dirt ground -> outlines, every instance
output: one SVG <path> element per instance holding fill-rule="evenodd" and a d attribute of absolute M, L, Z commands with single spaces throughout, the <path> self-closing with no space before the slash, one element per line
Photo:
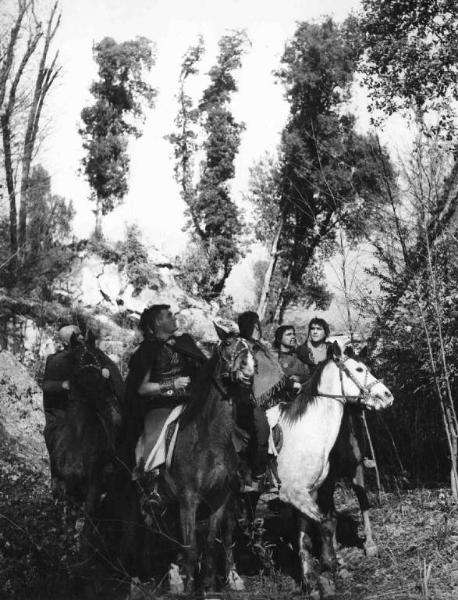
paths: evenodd
<path fill-rule="evenodd" d="M 373 533 L 380 549 L 376 558 L 366 558 L 361 546 L 362 528 L 357 526 L 358 516 L 356 502 L 350 493 L 341 489 L 337 492 L 338 508 L 340 514 L 338 534 L 341 544 L 338 552 L 337 599 L 351 600 L 431 598 L 441 600 L 458 598 L 458 508 L 452 504 L 447 490 L 414 490 L 400 494 L 385 493 L 372 510 Z M 3 447 L 0 451 L 0 598 L 24 600 L 79 600 L 85 598 L 124 600 L 132 589 L 132 599 L 171 598 L 166 589 L 157 580 L 144 584 L 132 583 L 119 565 L 103 566 L 94 562 L 80 570 L 78 580 L 74 576 L 76 561 L 75 540 L 67 538 L 61 521 L 59 508 L 51 498 L 47 475 L 33 470 Z M 251 533 L 239 533 L 235 548 L 239 571 L 245 582 L 247 592 L 213 595 L 207 597 L 274 600 L 301 596 L 295 577 L 297 573 L 295 557 L 291 547 L 292 533 L 285 510 L 278 512 L 278 504 L 270 496 L 270 502 L 261 504 L 260 518 Z"/>

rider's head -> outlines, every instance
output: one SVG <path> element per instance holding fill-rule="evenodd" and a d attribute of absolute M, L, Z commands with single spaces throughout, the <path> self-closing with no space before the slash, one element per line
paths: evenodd
<path fill-rule="evenodd" d="M 78 326 L 74 325 L 68 325 L 61 328 L 58 332 L 58 336 L 59 340 L 66 349 L 70 344 L 70 339 L 74 333 L 79 342 L 83 339 L 81 332 Z"/>
<path fill-rule="evenodd" d="M 262 333 L 260 321 L 259 317 L 257 313 L 253 311 L 247 311 L 242 313 L 238 317 L 238 323 L 240 335 L 243 338 L 249 340 L 258 340 L 262 337 Z"/>
<path fill-rule="evenodd" d="M 330 330 L 328 323 L 323 319 L 315 317 L 310 320 L 308 331 L 308 338 L 311 342 L 315 343 L 319 343 L 323 342 L 329 336 Z"/>
<path fill-rule="evenodd" d="M 168 338 L 178 329 L 176 318 L 169 305 L 165 304 L 155 304 L 144 310 L 141 316 L 139 326 L 145 338 L 152 336 L 160 338 Z"/>
<path fill-rule="evenodd" d="M 283 325 L 278 327 L 276 331 L 273 345 L 276 349 L 284 351 L 288 351 L 292 350 L 296 348 L 297 344 L 295 329 L 292 325 Z"/>

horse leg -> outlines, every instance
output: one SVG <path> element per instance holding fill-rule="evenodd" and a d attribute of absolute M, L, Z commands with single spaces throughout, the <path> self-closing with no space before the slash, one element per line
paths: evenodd
<path fill-rule="evenodd" d="M 313 549 L 313 545 L 312 534 L 313 524 L 309 518 L 301 512 L 297 511 L 298 528 L 299 530 L 298 545 L 301 575 L 301 584 L 305 593 L 310 594 L 315 587 L 316 580 L 315 576 L 312 553 Z"/>
<path fill-rule="evenodd" d="M 233 535 L 236 524 L 234 501 L 232 499 L 227 507 L 226 506 L 224 525 L 223 548 L 225 555 L 225 576 L 230 589 L 234 591 L 243 591 L 245 588 L 243 581 L 236 569 L 233 551 Z"/>
<path fill-rule="evenodd" d="M 89 482 L 86 497 L 84 503 L 84 523 L 80 534 L 81 544 L 81 552 L 83 560 L 87 560 L 89 557 L 89 550 L 94 540 L 93 534 L 98 532 L 94 519 L 100 496 L 100 483 L 94 480 Z"/>
<path fill-rule="evenodd" d="M 205 578 L 205 589 L 209 591 L 215 591 L 216 570 L 218 550 L 216 541 L 219 537 L 221 541 L 221 527 L 225 514 L 227 502 L 226 500 L 217 510 L 210 515 L 209 522 L 209 527 L 207 539 L 206 573 Z"/>
<path fill-rule="evenodd" d="M 378 552 L 377 546 L 372 536 L 372 531 L 369 514 L 370 505 L 365 488 L 364 479 L 364 468 L 362 463 L 359 463 L 356 468 L 355 475 L 352 480 L 352 487 L 357 497 L 362 516 L 364 529 L 365 539 L 364 546 L 365 552 L 368 557 L 376 556 Z"/>
<path fill-rule="evenodd" d="M 319 524 L 320 542 L 320 569 L 319 584 L 321 597 L 324 599 L 332 599 L 335 595 L 335 574 L 336 564 L 335 541 L 335 536 L 337 520 L 333 495 L 335 486 L 335 479 L 331 476 L 328 477 L 318 492 L 318 503 L 324 514 L 324 520 Z"/>
<path fill-rule="evenodd" d="M 185 498 L 180 506 L 180 520 L 181 524 L 183 548 L 185 557 L 184 564 L 184 568 L 186 577 L 185 586 L 185 591 L 189 593 L 193 591 L 197 561 L 196 520 L 196 515 L 198 503 L 197 497 L 193 496 Z"/>
<path fill-rule="evenodd" d="M 256 514 L 256 510 L 260 495 L 258 492 L 249 492 L 244 495 L 244 502 L 246 509 L 246 514 L 248 523 L 251 527 L 255 520 Z"/>

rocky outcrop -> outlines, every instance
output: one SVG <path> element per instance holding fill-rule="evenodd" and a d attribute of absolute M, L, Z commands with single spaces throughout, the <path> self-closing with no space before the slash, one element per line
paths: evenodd
<path fill-rule="evenodd" d="M 191 334 L 205 345 L 216 341 L 216 334 L 212 323 L 218 311 L 218 306 L 212 306 L 191 296 L 180 287 L 178 280 L 179 275 L 171 261 L 154 249 L 150 249 L 149 264 L 151 275 L 147 285 L 139 290 L 130 280 L 125 268 L 120 268 L 121 257 L 115 252 L 97 253 L 86 246 L 78 250 L 75 258 L 65 274 L 52 283 L 52 299 L 46 302 L 35 294 L 25 298 L 0 293 L 0 347 L 10 351 L 20 358 L 21 362 L 38 373 L 42 371 L 45 357 L 59 347 L 54 336 L 61 325 L 82 320 L 98 334 L 100 347 L 114 359 L 125 373 L 128 358 L 140 339 L 136 324 L 143 309 L 155 303 L 168 303 L 178 312 L 180 329 Z"/>

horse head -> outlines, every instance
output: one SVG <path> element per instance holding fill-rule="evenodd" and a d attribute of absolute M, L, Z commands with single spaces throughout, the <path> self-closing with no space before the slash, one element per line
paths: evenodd
<path fill-rule="evenodd" d="M 220 340 L 217 351 L 222 365 L 221 374 L 222 372 L 222 378 L 246 387 L 252 384 L 255 371 L 255 361 L 250 348 L 246 340 L 239 337 L 236 331 L 224 329 L 215 323 L 215 328 Z"/>
<path fill-rule="evenodd" d="M 342 396 L 349 400 L 352 399 L 360 399 L 363 405 L 367 408 L 377 410 L 389 407 L 393 404 L 393 395 L 383 382 L 375 378 L 370 372 L 367 366 L 351 351 L 343 353 L 336 341 L 328 348 L 328 358 L 333 360 L 339 369 L 340 384 L 342 392 Z"/>
<path fill-rule="evenodd" d="M 91 402 L 96 408 L 100 401 L 106 398 L 111 392 L 109 385 L 109 373 L 108 369 L 104 368 L 100 360 L 100 356 L 95 344 L 95 335 L 89 330 L 85 340 L 81 341 L 73 333 L 70 340 L 72 369 L 72 374 L 70 380 L 70 389 L 72 395 L 76 395 L 80 401 Z"/>

